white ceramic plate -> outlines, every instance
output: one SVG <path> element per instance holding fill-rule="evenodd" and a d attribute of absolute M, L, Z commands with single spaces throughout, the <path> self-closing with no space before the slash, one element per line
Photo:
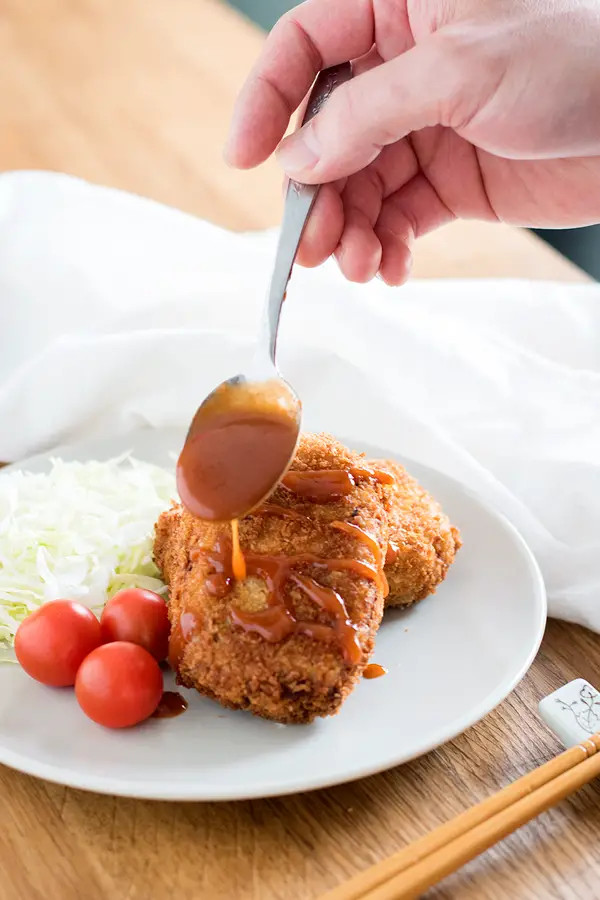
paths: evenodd
<path fill-rule="evenodd" d="M 133 797 L 187 800 L 231 800 L 298 792 L 352 780 L 395 766 L 430 750 L 474 724 L 506 697 L 524 675 L 537 651 L 545 626 L 546 606 L 543 581 L 531 553 L 512 526 L 457 483 L 411 462 L 408 469 L 437 497 L 463 534 L 464 546 L 440 591 L 408 612 L 387 614 L 381 627 L 373 660 L 389 668 L 389 675 L 359 684 L 337 716 L 306 726 L 282 726 L 226 709 L 187 690 L 189 710 L 176 719 L 152 720 L 132 730 L 110 731 L 95 725 L 81 713 L 71 690 L 52 690 L 33 682 L 15 665 L 0 666 L 0 762 L 33 775 L 77 788 Z M 53 453 L 73 460 L 106 459 L 130 448 L 138 458 L 172 467 L 172 453 L 180 447 L 181 436 L 172 432 L 145 432 L 125 447 L 121 441 L 82 445 Z M 388 450 L 353 445 L 374 457 L 400 457 Z M 37 457 L 21 467 L 39 471 L 49 466 L 46 457 Z"/>

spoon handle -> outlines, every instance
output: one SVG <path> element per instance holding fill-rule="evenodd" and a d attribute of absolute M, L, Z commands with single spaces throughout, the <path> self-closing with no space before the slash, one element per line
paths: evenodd
<path fill-rule="evenodd" d="M 306 185 L 290 180 L 286 194 L 283 217 L 265 313 L 264 328 L 266 332 L 264 340 L 267 345 L 271 362 L 275 365 L 276 344 L 281 310 L 285 297 L 286 291 L 302 234 L 318 192 L 320 185 Z M 305 124 L 317 114 L 336 88 L 352 77 L 351 63 L 345 63 L 322 71 L 317 78 L 309 98 L 302 124 Z"/>

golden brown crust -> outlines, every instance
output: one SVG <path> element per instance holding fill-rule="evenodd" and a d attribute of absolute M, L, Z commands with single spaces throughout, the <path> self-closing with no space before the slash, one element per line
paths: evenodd
<path fill-rule="evenodd" d="M 319 583 L 334 588 L 344 598 L 351 622 L 359 626 L 362 657 L 358 664 L 348 665 L 337 642 L 325 643 L 298 633 L 272 643 L 231 623 L 231 605 L 246 611 L 264 608 L 266 589 L 262 580 L 251 578 L 235 585 L 233 592 L 221 599 L 209 595 L 205 583 L 210 570 L 205 554 L 190 554 L 194 549 L 209 548 L 230 527 L 203 522 L 176 508 L 163 514 L 156 525 L 155 558 L 169 587 L 171 624 L 174 632 L 184 613 L 194 621 L 193 633 L 182 649 L 178 674 L 180 682 L 232 708 L 248 709 L 256 714 L 285 723 L 308 722 L 316 717 L 334 714 L 362 674 L 372 652 L 375 634 L 382 618 L 383 594 L 376 582 L 353 571 L 333 571 L 305 563 L 296 571 L 313 576 Z M 298 519 L 274 515 L 253 515 L 240 522 L 241 546 L 246 553 L 274 556 L 291 556 L 305 553 L 328 558 L 354 558 L 374 565 L 373 551 L 355 537 L 330 527 L 333 520 L 351 521 L 371 534 L 385 553 L 388 536 L 388 523 L 380 485 L 362 479 L 348 496 L 330 502 L 315 504 L 279 487 L 268 500 L 299 515 Z M 363 464 L 364 460 L 327 435 L 302 435 L 292 470 L 348 468 Z M 326 623 L 331 621 L 289 580 L 286 589 L 287 601 L 293 605 L 298 619 Z"/>
<path fill-rule="evenodd" d="M 443 581 L 461 543 L 459 532 L 452 525 L 439 504 L 398 462 L 377 460 L 369 463 L 391 473 L 396 480 L 393 485 L 383 487 L 384 503 L 389 522 L 389 540 L 399 550 L 396 559 L 384 568 L 390 590 L 386 602 L 386 607 L 407 607 L 434 593 L 438 585 Z"/>

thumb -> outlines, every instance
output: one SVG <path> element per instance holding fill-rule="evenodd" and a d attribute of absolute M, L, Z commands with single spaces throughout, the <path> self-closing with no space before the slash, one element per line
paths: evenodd
<path fill-rule="evenodd" d="M 288 176 L 305 183 L 325 183 L 347 176 L 362 169 L 376 158 L 385 145 L 394 143 L 411 132 L 437 124 L 450 124 L 449 117 L 467 120 L 473 113 L 466 95 L 467 82 L 463 74 L 465 67 L 462 57 L 441 34 L 436 34 L 390 61 L 360 75 L 338 88 L 315 118 L 294 134 L 284 139 L 277 152 L 279 161 Z"/>

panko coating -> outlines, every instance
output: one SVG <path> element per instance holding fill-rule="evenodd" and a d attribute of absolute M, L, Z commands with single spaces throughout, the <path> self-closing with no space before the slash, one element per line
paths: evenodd
<path fill-rule="evenodd" d="M 389 524 L 389 539 L 388 560 L 384 571 L 390 588 L 385 607 L 407 607 L 432 594 L 444 579 L 461 545 L 460 533 L 451 523 L 438 502 L 398 463 L 387 460 L 369 461 L 369 465 L 388 472 L 394 476 L 394 483 L 383 486 L 384 502 Z"/>
<path fill-rule="evenodd" d="M 156 525 L 155 559 L 169 587 L 169 612 L 171 624 L 170 659 L 180 683 L 235 709 L 247 709 L 260 716 L 285 723 L 301 723 L 336 713 L 363 673 L 373 650 L 375 635 L 383 616 L 384 594 L 380 565 L 388 543 L 388 506 L 392 507 L 391 497 L 374 478 L 358 475 L 347 494 L 316 501 L 280 485 L 264 507 L 239 522 L 241 547 L 248 565 L 248 578 L 237 581 L 230 576 L 231 526 L 202 521 L 177 506 L 162 515 Z M 302 435 L 290 472 L 365 469 L 365 460 L 328 435 Z M 344 616 L 324 609 L 306 593 L 315 582 L 329 589 L 326 601 L 345 604 Z M 278 578 L 283 560 L 287 575 L 282 579 L 279 596 L 286 606 L 268 610 L 268 577 Z M 275 641 L 269 618 L 274 611 L 287 632 Z M 271 572 L 263 557 L 279 559 Z M 358 527 L 344 530 L 332 524 L 340 522 Z M 372 538 L 370 544 L 361 539 L 359 528 Z M 339 568 L 345 560 L 358 561 L 345 568 Z M 304 557 L 290 563 L 289 557 Z"/>

